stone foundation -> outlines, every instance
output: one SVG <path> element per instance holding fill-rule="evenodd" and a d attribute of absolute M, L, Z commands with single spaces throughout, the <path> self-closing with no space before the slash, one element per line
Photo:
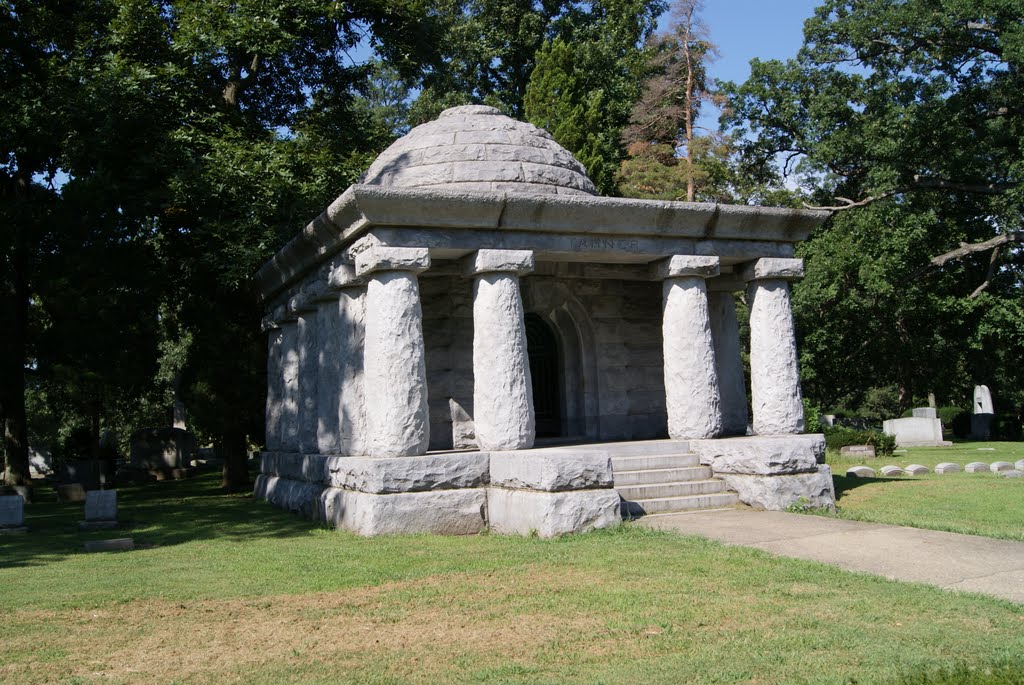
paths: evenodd
<path fill-rule="evenodd" d="M 729 488 L 737 493 L 742 502 L 757 509 L 784 510 L 792 506 L 835 509 L 835 494 L 830 467 L 824 465 L 825 445 L 824 436 L 819 434 L 738 437 L 716 440 L 691 441 L 690 449 L 699 456 L 701 463 L 710 466 L 715 476 L 721 478 Z"/>

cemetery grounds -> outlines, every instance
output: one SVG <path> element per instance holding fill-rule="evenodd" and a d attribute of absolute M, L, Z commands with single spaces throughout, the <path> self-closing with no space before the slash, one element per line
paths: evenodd
<path fill-rule="evenodd" d="M 52 491 L 39 486 L 36 502 L 27 508 L 28 534 L 0 537 L 0 683 L 559 683 L 1024 683 L 1024 605 L 848 572 L 817 563 L 777 558 L 762 552 L 631 526 L 552 540 L 491 535 L 463 537 L 401 536 L 366 539 L 321 527 L 243 495 L 220 494 L 217 473 L 186 480 L 120 488 L 121 531 L 79 533 L 82 504 L 59 504 Z M 963 525 L 994 536 L 1020 539 L 1022 482 L 968 474 L 846 484 L 836 463 L 843 516 L 929 522 L 923 513 L 936 499 L 960 501 L 932 527 Z M 86 555 L 84 541 L 131 535 L 137 550 Z M 909 451 L 906 457 L 924 465 L 963 459 L 951 448 L 935 454 Z M 999 515 L 1002 488 L 1018 506 Z"/>

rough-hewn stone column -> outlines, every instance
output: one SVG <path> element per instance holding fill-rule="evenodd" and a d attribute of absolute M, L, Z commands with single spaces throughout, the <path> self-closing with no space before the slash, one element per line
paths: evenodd
<path fill-rule="evenodd" d="M 709 303 L 711 324 L 720 394 L 722 423 L 722 434 L 726 436 L 745 435 L 749 418 L 747 403 L 746 386 L 741 351 L 740 337 L 733 295 L 732 291 L 717 291 L 713 282 L 709 282 Z"/>
<path fill-rule="evenodd" d="M 743 277 L 748 283 L 748 299 L 750 310 L 751 348 L 750 356 L 753 429 L 756 435 L 789 434 L 804 432 L 804 420 L 790 292 L 788 281 L 803 277 L 803 261 L 798 259 L 763 258 L 750 263 L 743 271 Z"/>
<path fill-rule="evenodd" d="M 370 246 L 356 255 L 356 274 L 367 279 L 365 343 L 364 348 L 364 388 L 369 451 L 372 456 L 408 456 L 425 454 L 429 443 L 429 421 L 421 304 L 416 274 L 430 267 L 428 249 Z"/>
<path fill-rule="evenodd" d="M 473 315 L 474 327 L 473 350 L 474 388 L 473 401 L 476 436 L 481 450 L 507 450 L 526 449 L 533 446 L 535 435 L 535 420 L 530 373 L 525 334 L 524 315 L 518 276 L 531 272 L 534 265 L 533 253 L 529 251 L 479 250 L 468 257 L 464 263 L 465 273 L 474 277 L 474 296 Z"/>
<path fill-rule="evenodd" d="M 262 321 L 262 328 L 267 334 L 267 390 L 265 410 L 265 448 L 269 451 L 280 451 L 281 445 L 283 386 L 283 346 L 284 340 L 283 325 L 284 307 L 279 307 L 277 311 L 269 313 Z"/>
<path fill-rule="evenodd" d="M 720 397 L 705 280 L 719 273 L 719 258 L 712 257 L 677 255 L 655 263 L 652 268 L 652 277 L 663 281 L 663 326 L 664 372 L 669 435 L 674 439 L 700 439 L 716 437 L 721 433 Z"/>
<path fill-rule="evenodd" d="M 365 285 L 355 275 L 354 265 L 340 264 L 331 271 L 328 282 L 331 298 L 321 301 L 318 315 L 321 335 L 319 363 L 317 442 L 320 453 L 349 455 L 362 454 L 362 439 L 364 435 L 363 388 L 363 304 Z"/>
<path fill-rule="evenodd" d="M 301 296 L 292 299 L 289 306 L 297 316 L 296 328 L 297 334 L 297 413 L 297 432 L 298 452 L 307 454 L 317 452 L 318 349 L 319 343 L 317 310 L 318 304 L 305 296 Z"/>

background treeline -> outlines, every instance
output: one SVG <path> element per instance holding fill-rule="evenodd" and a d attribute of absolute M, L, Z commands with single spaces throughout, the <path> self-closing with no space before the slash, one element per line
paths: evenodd
<path fill-rule="evenodd" d="M 972 385 L 991 386 L 1000 412 L 1019 412 L 1024 396 L 1019 360 L 1024 350 L 1020 246 L 1024 35 L 1020 0 L 967 3 L 942 0 L 827 2 L 806 25 L 804 50 L 791 62 L 755 62 L 747 84 L 716 84 L 706 74 L 717 49 L 701 23 L 699 2 L 534 0 L 288 0 L 271 5 L 253 0 L 0 0 L 0 404 L 8 482 L 26 479 L 29 441 L 65 457 L 95 455 L 104 430 L 124 441 L 136 427 L 167 424 L 175 399 L 188 407 L 190 427 L 225 456 L 225 486 L 246 487 L 245 452 L 262 437 L 265 344 L 250 276 L 286 239 L 348 186 L 390 141 L 449 106 L 482 102 L 546 128 L 584 163 L 603 194 L 662 199 L 839 207 L 838 213 L 802 249 L 809 277 L 795 289 L 805 393 L 824 409 L 882 404 L 886 413 L 901 411 L 933 391 L 941 403 L 969 405 Z M 722 108 L 722 126 L 702 130 L 699 114 L 709 106 Z"/>

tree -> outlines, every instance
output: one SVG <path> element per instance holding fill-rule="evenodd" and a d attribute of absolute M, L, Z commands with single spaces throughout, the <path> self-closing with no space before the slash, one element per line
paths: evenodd
<path fill-rule="evenodd" d="M 1021 299 L 1021 234 L 1024 113 L 1021 67 L 1024 45 L 1021 3 L 1011 0 L 972 3 L 937 0 L 828 0 L 805 25 L 805 44 L 795 61 L 753 62 L 751 78 L 740 87 L 730 86 L 731 126 L 749 141 L 746 152 L 766 165 L 780 156 L 786 169 L 797 169 L 815 193 L 816 203 L 839 213 L 805 248 L 809 280 L 797 288 L 798 320 L 805 337 L 804 369 L 819 387 L 865 388 L 864 384 L 899 383 L 903 407 L 934 386 L 960 398 L 975 381 L 999 385 L 1004 397 L 1018 403 L 1024 395 L 1018 372 L 1008 367 L 993 368 L 976 354 L 983 338 L 993 360 L 1024 348 L 1018 326 L 1006 325 Z M 820 329 L 843 325 L 834 319 L 845 315 L 854 329 L 830 334 Z M 863 347 L 855 361 L 847 364 L 852 350 Z"/>
<path fill-rule="evenodd" d="M 525 115 L 530 122 L 551 132 L 554 138 L 584 164 L 599 193 L 610 194 L 615 192 L 616 175 L 623 152 L 619 138 L 628 118 L 631 105 L 639 95 L 637 84 L 644 55 L 639 46 L 653 29 L 663 5 L 649 0 L 624 0 L 619 2 L 594 3 L 589 15 L 569 14 L 560 21 L 561 34 L 543 44 L 537 53 L 536 60 L 524 98 Z"/>

